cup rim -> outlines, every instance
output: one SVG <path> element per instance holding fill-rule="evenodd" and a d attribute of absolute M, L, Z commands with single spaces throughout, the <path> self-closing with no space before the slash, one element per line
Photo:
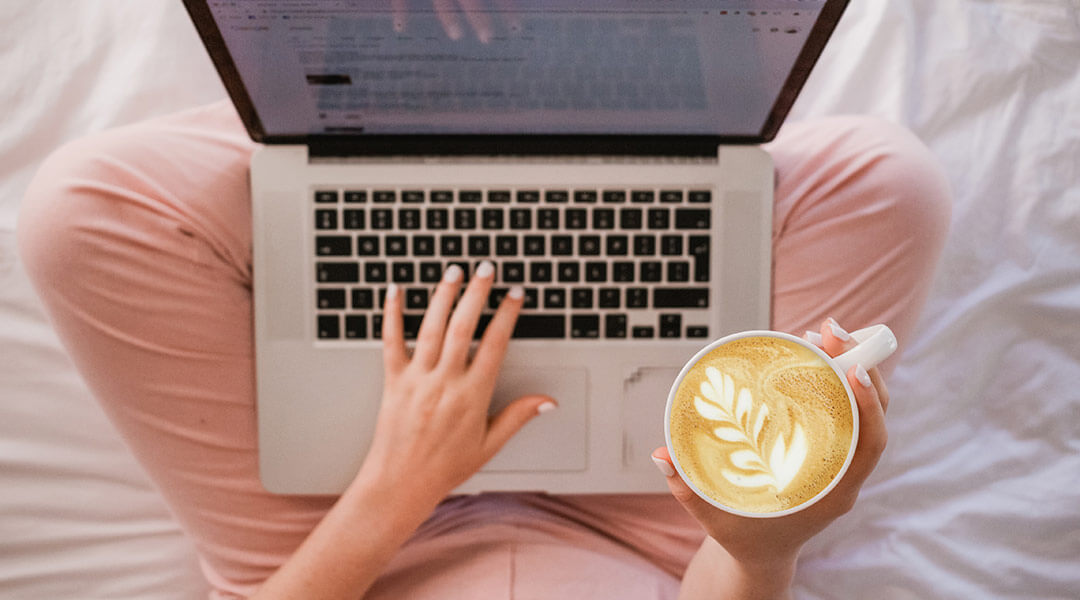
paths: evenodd
<path fill-rule="evenodd" d="M 690 358 L 686 362 L 671 386 L 666 403 L 664 424 L 665 440 L 672 462 L 679 476 L 696 495 L 715 507 L 735 515 L 754 518 L 774 518 L 789 515 L 808 508 L 832 491 L 844 476 L 852 461 L 856 450 L 859 434 L 859 413 L 854 394 L 845 374 L 840 372 L 833 359 L 820 348 L 804 339 L 784 332 L 769 330 L 748 330 L 727 335 L 711 342 L 703 347 Z M 844 463 L 830 482 L 817 494 L 803 503 L 781 511 L 762 513 L 755 513 L 744 511 L 725 505 L 707 495 L 692 482 L 680 464 L 673 447 L 670 428 L 672 406 L 679 387 L 687 373 L 707 354 L 718 347 L 734 341 L 749 337 L 773 337 L 789 340 L 814 351 L 838 376 L 846 391 L 853 417 L 852 436 Z"/>

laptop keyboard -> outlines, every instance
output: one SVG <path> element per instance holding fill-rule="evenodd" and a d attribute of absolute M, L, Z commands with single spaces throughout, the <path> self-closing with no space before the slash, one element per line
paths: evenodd
<path fill-rule="evenodd" d="M 382 304 L 388 282 L 396 282 L 404 295 L 406 339 L 414 339 L 435 285 L 448 265 L 458 264 L 469 277 L 483 260 L 491 260 L 496 268 L 495 283 L 475 335 L 478 339 L 510 285 L 523 285 L 526 298 L 514 332 L 514 338 L 634 340 L 708 338 L 711 210 L 711 191 L 699 189 L 584 189 L 474 190 L 464 189 L 398 190 L 325 187 L 313 190 L 317 338 L 324 340 L 370 340 L 380 338 Z"/>

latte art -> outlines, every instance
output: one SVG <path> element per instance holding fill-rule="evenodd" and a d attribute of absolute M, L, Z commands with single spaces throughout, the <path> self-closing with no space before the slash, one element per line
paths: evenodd
<path fill-rule="evenodd" d="M 757 514 L 782 511 L 804 503 L 826 488 L 844 465 L 853 435 L 853 416 L 845 387 L 831 367 L 812 350 L 784 338 L 764 336 L 737 339 L 713 349 L 694 365 L 680 382 L 672 405 L 669 429 L 676 459 L 689 480 L 702 492 L 724 505 L 745 512 Z"/>

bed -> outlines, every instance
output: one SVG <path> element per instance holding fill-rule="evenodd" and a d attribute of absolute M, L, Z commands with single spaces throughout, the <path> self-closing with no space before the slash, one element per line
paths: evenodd
<path fill-rule="evenodd" d="M 837 113 L 874 114 L 909 126 L 927 143 L 949 172 L 955 195 L 952 229 L 927 307 L 891 384 L 890 445 L 855 509 L 811 542 L 802 555 L 795 588 L 797 598 L 1080 598 L 1080 3 L 1076 0 L 855 0 L 792 113 L 792 120 Z M 205 597 L 193 550 L 70 365 L 27 281 L 15 249 L 14 231 L 20 197 L 40 160 L 61 143 L 86 133 L 222 98 L 223 90 L 179 2 L 124 0 L 88 3 L 63 0 L 11 0 L 0 5 L 0 116 L 0 597 L 25 599 L 94 598 L 158 600 Z"/>

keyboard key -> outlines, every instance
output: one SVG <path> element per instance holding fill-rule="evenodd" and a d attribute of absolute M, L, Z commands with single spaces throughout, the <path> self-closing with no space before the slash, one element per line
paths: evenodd
<path fill-rule="evenodd" d="M 467 283 L 469 279 L 470 270 L 470 266 L 468 262 L 460 261 L 448 261 L 446 264 L 446 268 L 448 268 L 452 265 L 456 265 L 461 269 L 462 273 L 462 283 Z"/>
<path fill-rule="evenodd" d="M 510 288 L 502 287 L 493 287 L 489 292 L 488 303 L 488 307 L 492 309 L 497 309 Z"/>
<path fill-rule="evenodd" d="M 604 282 L 607 278 L 607 266 L 606 262 L 600 261 L 590 261 L 585 263 L 585 280 L 588 282 Z"/>
<path fill-rule="evenodd" d="M 340 320 L 338 315 L 319 315 L 317 319 L 317 330 L 319 339 L 336 339 L 340 338 Z"/>
<path fill-rule="evenodd" d="M 634 326 L 632 329 L 632 337 L 640 339 L 650 338 L 654 338 L 654 328 L 651 326 Z"/>
<path fill-rule="evenodd" d="M 412 238 L 413 242 L 413 255 L 418 256 L 435 256 L 435 240 L 434 236 L 426 235 L 417 235 Z"/>
<path fill-rule="evenodd" d="M 316 229 L 325 230 L 330 230 L 337 229 L 338 225 L 338 211 L 335 209 L 321 209 L 315 211 L 315 225 Z"/>
<path fill-rule="evenodd" d="M 415 271 L 414 264 L 410 262 L 396 262 L 392 264 L 392 275 L 394 283 L 410 283 L 414 282 L 414 277 Z"/>
<path fill-rule="evenodd" d="M 557 209 L 538 209 L 537 214 L 537 225 L 540 230 L 552 230 L 559 229 L 559 215 Z"/>
<path fill-rule="evenodd" d="M 561 288 L 545 288 L 543 292 L 544 302 L 544 308 L 548 309 L 559 308 L 565 308 L 566 302 L 565 289 Z"/>
<path fill-rule="evenodd" d="M 453 191 L 445 190 L 432 190 L 430 197 L 431 203 L 452 203 L 454 194 Z"/>
<path fill-rule="evenodd" d="M 708 308 L 709 289 L 705 288 L 658 288 L 653 290 L 653 308 Z"/>
<path fill-rule="evenodd" d="M 408 190 L 402 192 L 402 202 L 407 203 L 423 203 L 425 195 L 423 191 L 415 190 Z"/>
<path fill-rule="evenodd" d="M 599 338 L 599 316 L 595 315 L 573 315 L 571 318 L 571 336 L 574 338 Z"/>
<path fill-rule="evenodd" d="M 571 236 L 565 235 L 553 235 L 551 239 L 551 249 L 552 255 L 559 256 L 567 256 L 573 254 L 573 240 Z"/>
<path fill-rule="evenodd" d="M 664 208 L 654 208 L 648 210 L 648 225 L 649 229 L 666 229 L 670 227 L 670 213 L 668 209 Z"/>
<path fill-rule="evenodd" d="M 538 203 L 540 199 L 540 192 L 536 190 L 522 190 L 517 192 L 516 198 L 518 203 Z"/>
<path fill-rule="evenodd" d="M 371 321 L 372 325 L 372 339 L 381 339 L 382 335 L 382 314 L 372 315 Z"/>
<path fill-rule="evenodd" d="M 626 308 L 648 308 L 648 290 L 645 288 L 626 288 Z"/>
<path fill-rule="evenodd" d="M 369 309 L 374 308 L 374 294 L 371 289 L 363 288 L 356 288 L 351 291 L 351 304 L 353 309 Z"/>
<path fill-rule="evenodd" d="M 433 230 L 443 230 L 448 228 L 449 220 L 449 213 L 447 209 L 441 208 L 435 209 L 426 209 L 427 228 Z"/>
<path fill-rule="evenodd" d="M 619 288 L 601 288 L 598 292 L 598 304 L 599 308 L 620 308 L 620 299 L 621 293 Z"/>
<path fill-rule="evenodd" d="M 545 193 L 544 198 L 546 203 L 567 203 L 569 198 L 569 193 L 564 190 L 550 190 Z"/>
<path fill-rule="evenodd" d="M 660 192 L 660 202 L 665 203 L 681 203 L 683 200 L 683 193 L 679 190 L 664 190 Z"/>
<path fill-rule="evenodd" d="M 681 315 L 677 314 L 661 314 L 659 318 L 659 337 L 664 338 L 676 338 L 680 336 L 681 332 Z"/>
<path fill-rule="evenodd" d="M 608 235 L 606 239 L 607 254 L 610 256 L 624 256 L 628 254 L 628 237 L 624 235 Z"/>
<path fill-rule="evenodd" d="M 508 191 L 501 190 L 497 191 L 488 191 L 488 203 L 509 203 L 511 200 L 511 193 Z"/>
<path fill-rule="evenodd" d="M 624 314 L 607 314 L 605 317 L 605 338 L 625 338 L 627 335 L 627 316 Z"/>
<path fill-rule="evenodd" d="M 367 317 L 364 315 L 345 315 L 345 337 L 349 339 L 365 339 L 367 336 Z"/>
<path fill-rule="evenodd" d="M 683 240 L 681 235 L 662 235 L 660 245 L 661 255 L 668 256 L 677 256 L 682 254 L 683 250 Z"/>
<path fill-rule="evenodd" d="M 518 256 L 518 241 L 516 236 L 512 235 L 500 235 L 495 238 L 495 254 L 498 256 Z"/>
<path fill-rule="evenodd" d="M 601 245 L 600 236 L 596 235 L 583 235 L 578 238 L 579 254 L 585 256 L 595 256 L 601 254 Z"/>
<path fill-rule="evenodd" d="M 342 309 L 346 308 L 346 293 L 345 289 L 339 288 L 326 288 L 317 290 L 317 305 L 319 309 Z"/>
<path fill-rule="evenodd" d="M 675 222 L 676 229 L 706 229 L 710 228 L 711 212 L 706 209 L 676 209 Z"/>
<path fill-rule="evenodd" d="M 567 209 L 565 213 L 565 229 L 585 229 L 587 226 L 587 211 L 583 209 L 574 208 L 576 209 Z"/>
<path fill-rule="evenodd" d="M 469 190 L 459 192 L 459 201 L 462 203 L 481 203 L 483 196 L 483 192 L 476 190 Z"/>
<path fill-rule="evenodd" d="M 386 236 L 385 240 L 384 253 L 388 256 L 405 256 L 407 253 L 407 238 L 404 236 Z"/>
<path fill-rule="evenodd" d="M 645 282 L 658 282 L 662 280 L 662 263 L 658 261 L 644 261 L 640 263 L 640 281 Z"/>
<path fill-rule="evenodd" d="M 634 263 L 629 261 L 617 261 L 612 263 L 612 280 L 615 282 L 634 282 L 635 270 Z"/>
<path fill-rule="evenodd" d="M 378 203 L 393 203 L 396 199 L 396 195 L 394 191 L 373 191 L 373 202 Z"/>
<path fill-rule="evenodd" d="M 691 338 L 704 338 L 708 337 L 708 328 L 705 326 L 687 326 L 686 331 L 686 337 Z"/>
<path fill-rule="evenodd" d="M 463 241 L 460 235 L 442 235 L 440 238 L 440 245 L 441 255 L 446 256 L 461 256 L 463 253 Z"/>
<path fill-rule="evenodd" d="M 339 198 L 337 191 L 324 191 L 320 190 L 314 192 L 314 201 L 317 203 L 337 203 Z"/>
<path fill-rule="evenodd" d="M 625 229 L 642 229 L 642 210 L 637 208 L 625 208 L 620 210 L 620 228 Z"/>
<path fill-rule="evenodd" d="M 475 229 L 477 221 L 476 209 L 467 208 L 459 208 L 454 210 L 454 227 L 457 229 Z"/>
<path fill-rule="evenodd" d="M 655 192 L 651 190 L 634 190 L 631 195 L 631 201 L 634 203 L 651 203 L 655 201 Z"/>
<path fill-rule="evenodd" d="M 399 228 L 403 230 L 416 230 L 421 228 L 421 213 L 420 209 L 411 208 L 407 209 L 402 209 L 398 211 L 398 218 Z"/>
<path fill-rule="evenodd" d="M 363 209 L 345 209 L 343 212 L 343 225 L 345 229 L 359 230 L 365 228 L 365 213 Z"/>
<path fill-rule="evenodd" d="M 684 282 L 689 281 L 690 275 L 690 264 L 686 261 L 672 261 L 667 264 L 667 281 L 672 282 Z"/>
<path fill-rule="evenodd" d="M 502 281 L 508 283 L 520 283 L 525 281 L 525 263 L 518 261 L 509 261 L 502 264 Z"/>
<path fill-rule="evenodd" d="M 546 254 L 546 240 L 544 236 L 531 235 L 527 235 L 523 237 L 524 247 L 524 255 L 529 256 L 542 256 Z"/>
<path fill-rule="evenodd" d="M 603 193 L 603 203 L 624 203 L 626 200 L 626 192 L 623 190 L 605 190 Z"/>
<path fill-rule="evenodd" d="M 421 262 L 419 266 L 419 281 L 426 283 L 436 283 L 441 280 L 442 268 L 440 262 Z"/>
<path fill-rule="evenodd" d="M 604 230 L 613 229 L 615 224 L 615 213 L 614 209 L 606 208 L 597 208 L 593 210 L 593 228 L 599 230 Z"/>
<path fill-rule="evenodd" d="M 519 316 L 513 333 L 514 338 L 525 339 L 534 338 L 532 339 L 544 338 L 548 339 L 565 338 L 566 322 L 564 315 L 546 315 L 524 314 Z"/>
<path fill-rule="evenodd" d="M 696 190 L 694 191 L 690 191 L 688 195 L 688 199 L 690 203 L 710 203 L 712 200 L 712 193 L 708 190 Z"/>
<path fill-rule="evenodd" d="M 552 265 L 550 262 L 542 261 L 535 261 L 530 264 L 530 282 L 539 283 L 552 282 Z"/>
<path fill-rule="evenodd" d="M 484 229 L 502 229 L 503 227 L 504 214 L 502 209 L 492 209 L 488 208 L 483 210 L 481 215 L 482 227 Z"/>
<path fill-rule="evenodd" d="M 422 321 L 423 315 L 417 314 L 404 314 L 402 319 L 403 323 L 403 332 L 405 340 L 416 340 Z"/>
<path fill-rule="evenodd" d="M 596 203 L 597 199 L 597 192 L 594 190 L 576 190 L 574 193 L 574 203 Z"/>
<path fill-rule="evenodd" d="M 316 255 L 321 256 L 350 256 L 352 252 L 351 237 L 347 236 L 316 236 Z"/>
<path fill-rule="evenodd" d="M 637 256 L 653 256 L 656 252 L 656 240 L 654 236 L 650 235 L 634 235 L 634 254 Z"/>
<path fill-rule="evenodd" d="M 389 209 L 373 209 L 371 212 L 371 228 L 377 230 L 388 230 L 393 228 L 393 212 Z"/>
<path fill-rule="evenodd" d="M 408 309 L 426 309 L 428 304 L 428 297 L 429 291 L 425 288 L 410 288 L 405 291 L 405 307 Z"/>
<path fill-rule="evenodd" d="M 320 262 L 316 264 L 317 276 L 316 280 L 320 283 L 354 283 L 359 281 L 359 265 L 356 263 L 328 263 Z"/>
<path fill-rule="evenodd" d="M 694 261 L 694 282 L 705 282 L 709 281 L 709 274 L 711 269 L 710 256 L 710 236 L 690 236 L 688 242 L 688 250 Z"/>
<path fill-rule="evenodd" d="M 344 194 L 344 201 L 351 204 L 366 203 L 367 199 L 367 192 L 364 190 L 347 190 Z"/>
<path fill-rule="evenodd" d="M 379 262 L 366 262 L 364 265 L 364 271 L 365 275 L 364 280 L 369 283 L 385 283 L 387 280 L 387 267 L 385 263 Z"/>
<path fill-rule="evenodd" d="M 524 289 L 523 309 L 535 309 L 539 307 L 538 296 L 538 291 L 536 288 L 528 287 Z"/>
<path fill-rule="evenodd" d="M 516 230 L 531 229 L 532 225 L 532 211 L 527 208 L 515 208 L 510 210 L 509 219 L 510 228 Z"/>
<path fill-rule="evenodd" d="M 485 235 L 469 235 L 468 240 L 469 256 L 489 256 L 491 252 L 490 243 L 490 237 Z"/>
<path fill-rule="evenodd" d="M 576 262 L 560 262 L 557 267 L 558 275 L 558 281 L 563 283 L 572 282 L 578 282 L 580 279 L 580 265 Z"/>
<path fill-rule="evenodd" d="M 593 289 L 591 288 L 576 287 L 571 290 L 571 307 L 577 309 L 591 309 L 593 304 Z"/>

